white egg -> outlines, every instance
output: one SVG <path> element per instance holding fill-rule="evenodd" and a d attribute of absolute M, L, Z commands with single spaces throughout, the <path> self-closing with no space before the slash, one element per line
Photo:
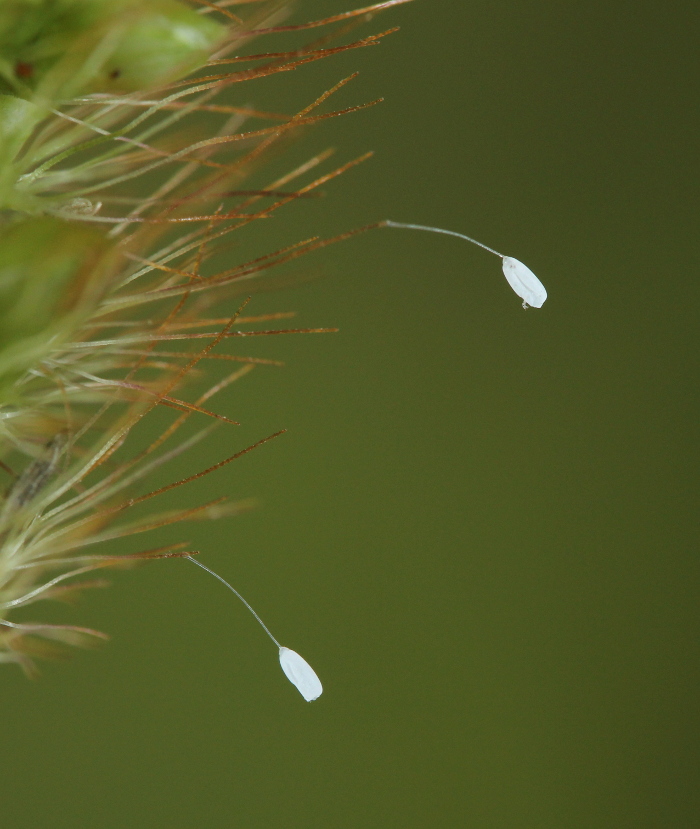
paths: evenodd
<path fill-rule="evenodd" d="M 308 663 L 297 652 L 280 645 L 279 652 L 280 664 L 286 676 L 299 691 L 307 702 L 315 700 L 322 694 L 323 688 L 318 676 Z"/>
<path fill-rule="evenodd" d="M 524 307 L 531 306 L 540 309 L 547 298 L 547 292 L 540 280 L 528 267 L 518 260 L 504 255 L 502 263 L 503 272 L 510 286 L 523 301 Z"/>

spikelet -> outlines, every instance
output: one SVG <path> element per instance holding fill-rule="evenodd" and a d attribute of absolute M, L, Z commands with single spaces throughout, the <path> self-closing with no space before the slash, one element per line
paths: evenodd
<path fill-rule="evenodd" d="M 219 468 L 281 433 L 269 436 L 180 481 L 137 495 L 148 474 L 206 437 L 217 424 L 226 429 L 235 422 L 208 402 L 216 393 L 268 360 L 217 351 L 219 344 L 246 336 L 317 332 L 325 329 L 276 328 L 274 322 L 285 314 L 244 317 L 245 298 L 275 267 L 353 234 L 327 239 L 311 238 L 217 270 L 209 265 L 215 256 L 231 251 L 237 232 L 303 198 L 365 157 L 323 171 L 329 152 L 318 155 L 257 189 L 244 189 L 251 176 L 263 176 L 266 159 L 307 126 L 372 104 L 328 112 L 327 99 L 350 79 L 342 80 L 295 115 L 264 112 L 240 105 L 239 83 L 290 70 L 345 50 L 378 44 L 386 32 L 335 45 L 330 41 L 378 11 L 409 0 L 393 0 L 305 25 L 283 26 L 287 3 L 262 0 L 181 3 L 177 0 L 7 0 L 0 8 L 0 465 L 10 481 L 0 507 L 0 661 L 19 663 L 31 676 L 36 656 L 54 656 L 60 646 L 89 644 L 106 636 L 85 627 L 12 622 L 11 611 L 45 599 L 73 599 L 81 591 L 105 583 L 94 575 L 105 567 L 127 566 L 137 560 L 193 554 L 177 545 L 123 556 L 100 553 L 100 543 L 179 522 L 231 516 L 250 506 L 220 499 L 190 509 L 130 515 L 131 508 Z M 243 56 L 239 53 L 253 37 L 325 27 L 322 41 L 288 50 Z M 128 437 L 136 425 L 158 407 L 172 410 L 174 418 L 156 440 L 135 452 Z M 211 424 L 185 439 L 172 439 L 192 416 L 210 419 Z M 186 382 L 196 374 L 207 379 L 208 391 L 188 402 Z M 227 317 L 207 312 L 213 304 L 230 307 Z M 215 370 L 229 364 L 232 371 L 222 376 Z"/>

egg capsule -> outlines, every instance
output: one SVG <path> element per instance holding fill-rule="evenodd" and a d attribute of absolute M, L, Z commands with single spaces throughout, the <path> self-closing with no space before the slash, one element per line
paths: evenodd
<path fill-rule="evenodd" d="M 540 280 L 528 267 L 518 260 L 504 255 L 502 263 L 503 272 L 510 286 L 523 301 L 523 307 L 541 308 L 547 298 L 547 292 Z"/>
<path fill-rule="evenodd" d="M 279 652 L 280 664 L 286 676 L 299 691 L 306 701 L 313 701 L 321 695 L 323 688 L 318 676 L 308 663 L 297 652 L 280 645 Z"/>
<path fill-rule="evenodd" d="M 506 256 L 478 241 L 461 233 L 440 228 L 406 223 L 401 223 L 385 220 L 380 226 L 433 232 L 457 237 L 476 245 L 502 259 L 502 269 L 507 281 L 516 294 L 522 299 L 524 308 L 530 307 L 541 308 L 547 298 L 547 292 L 540 280 L 528 267 L 518 260 L 512 257 Z"/>

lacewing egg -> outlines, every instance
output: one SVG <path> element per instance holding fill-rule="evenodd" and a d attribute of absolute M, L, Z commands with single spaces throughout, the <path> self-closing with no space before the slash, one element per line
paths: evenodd
<path fill-rule="evenodd" d="M 531 306 L 540 309 L 547 298 L 546 290 L 538 278 L 528 267 L 518 260 L 504 255 L 502 262 L 503 272 L 509 284 L 516 294 L 522 299 L 524 307 Z"/>
<path fill-rule="evenodd" d="M 299 691 L 307 702 L 315 700 L 322 694 L 323 688 L 318 676 L 308 663 L 296 652 L 280 645 L 279 652 L 280 664 L 285 674 L 290 681 Z"/>
<path fill-rule="evenodd" d="M 417 230 L 439 233 L 463 239 L 501 258 L 503 272 L 509 284 L 514 291 L 523 301 L 523 308 L 530 306 L 537 308 L 541 308 L 547 298 L 547 292 L 540 280 L 528 267 L 518 260 L 504 255 L 492 248 L 464 234 L 445 229 L 409 223 L 401 223 L 388 220 L 378 224 L 379 226 Z"/>
<path fill-rule="evenodd" d="M 306 661 L 295 651 L 280 645 L 257 613 L 241 594 L 228 582 L 215 572 L 189 554 L 185 554 L 184 557 L 209 573 L 231 590 L 251 613 L 269 637 L 278 648 L 280 664 L 286 676 L 302 695 L 306 701 L 313 701 L 321 695 L 323 690 L 322 685 L 316 673 Z"/>

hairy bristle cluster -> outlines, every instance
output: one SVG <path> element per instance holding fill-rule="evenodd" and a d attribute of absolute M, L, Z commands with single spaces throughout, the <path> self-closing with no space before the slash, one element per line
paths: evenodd
<path fill-rule="evenodd" d="M 377 103 L 324 112 L 326 101 L 352 78 L 343 79 L 293 115 L 234 105 L 236 84 L 297 68 L 340 52 L 377 44 L 388 31 L 336 46 L 329 43 L 375 12 L 409 0 L 394 0 L 306 24 L 283 25 L 286 3 L 262 0 L 181 3 L 174 0 L 120 0 L 110 5 L 89 0 L 46 4 L 59 17 L 41 22 L 41 3 L 9 0 L 0 15 L 0 125 L 0 465 L 9 482 L 0 510 L 0 661 L 16 661 L 31 675 L 35 656 L 51 656 L 60 645 L 84 645 L 105 635 L 83 627 L 11 621 L 11 611 L 41 600 L 71 599 L 82 590 L 104 584 L 94 572 L 144 559 L 194 554 L 176 545 L 129 555 L 107 555 L 94 545 L 178 522 L 232 516 L 250 505 L 221 498 L 194 508 L 129 516 L 131 508 L 211 472 L 277 436 L 269 435 L 214 465 L 166 486 L 137 495 L 146 475 L 202 440 L 218 425 L 227 428 L 236 422 L 217 410 L 211 398 L 259 365 L 278 362 L 216 349 L 243 337 L 322 332 L 279 322 L 292 314 L 245 316 L 246 295 L 274 268 L 350 235 L 307 239 L 216 270 L 214 262 L 232 258 L 235 233 L 318 191 L 319 187 L 367 157 L 322 170 L 331 153 L 324 152 L 254 188 L 247 182 L 264 174 L 266 159 L 303 127 Z M 321 41 L 289 50 L 238 54 L 253 37 L 327 27 Z M 128 438 L 136 425 L 158 407 L 173 410 L 175 418 L 149 445 L 130 452 Z M 15 12 L 34 25 L 32 37 L 12 43 Z M 212 423 L 183 439 L 181 429 L 191 417 L 207 417 Z M 206 381 L 206 391 L 189 401 L 185 386 L 194 375 Z M 40 49 L 43 23 L 54 33 Z M 210 313 L 210 308 L 230 304 L 228 315 Z M 232 370 L 223 376 L 215 370 L 228 364 Z"/>

